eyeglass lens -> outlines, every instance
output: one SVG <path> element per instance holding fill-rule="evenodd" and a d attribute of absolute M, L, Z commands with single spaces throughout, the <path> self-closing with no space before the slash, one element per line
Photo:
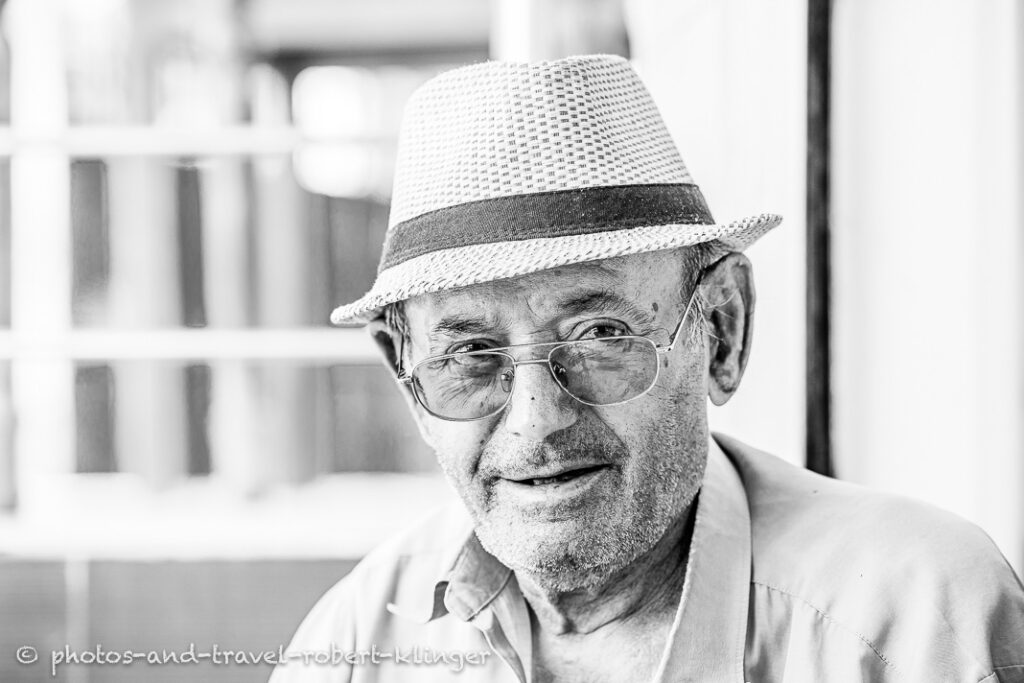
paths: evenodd
<path fill-rule="evenodd" d="M 599 406 L 616 404 L 635 398 L 650 389 L 657 377 L 658 363 L 656 347 L 649 339 L 634 337 L 620 337 L 569 342 L 551 350 L 548 359 L 554 379 L 571 396 L 585 403 Z M 502 409 L 507 402 L 514 382 L 515 361 L 504 352 L 476 351 L 442 358 L 419 364 L 412 372 L 412 386 L 422 404 L 437 417 L 459 420 L 471 420 L 491 415 Z"/>

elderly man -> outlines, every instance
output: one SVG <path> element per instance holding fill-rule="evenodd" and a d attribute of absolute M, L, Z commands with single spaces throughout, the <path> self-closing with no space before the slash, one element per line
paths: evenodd
<path fill-rule="evenodd" d="M 282 681 L 917 681 L 1024 681 L 1024 589 L 1000 553 L 979 529 L 940 510 L 813 475 L 725 436 L 708 434 L 706 401 L 721 405 L 738 389 L 750 349 L 755 295 L 745 247 L 781 221 L 771 213 L 726 224 L 715 223 L 668 135 L 651 98 L 625 59 L 587 56 L 534 64 L 483 63 L 440 75 L 413 95 L 403 123 L 390 224 L 377 282 L 361 300 L 335 310 L 335 323 L 368 323 L 420 427 L 464 505 L 435 514 L 409 533 L 378 548 L 323 598 L 302 624 L 273 680 Z"/>

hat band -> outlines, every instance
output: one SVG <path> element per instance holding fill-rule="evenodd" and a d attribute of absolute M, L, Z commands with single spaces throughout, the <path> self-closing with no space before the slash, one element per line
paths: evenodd
<path fill-rule="evenodd" d="M 378 272 L 433 251 L 480 244 L 605 232 L 644 226 L 679 224 L 714 224 L 700 189 L 695 184 L 651 184 L 596 187 L 498 197 L 438 209 L 397 224 L 388 232 Z"/>

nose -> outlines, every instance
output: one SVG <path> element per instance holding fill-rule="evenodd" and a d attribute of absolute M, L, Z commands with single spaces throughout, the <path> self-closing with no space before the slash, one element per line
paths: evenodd
<path fill-rule="evenodd" d="M 564 392 L 556 383 L 546 363 L 517 364 L 514 388 L 504 418 L 505 428 L 512 434 L 534 441 L 541 441 L 550 435 L 573 425 L 577 420 L 583 405 Z"/>

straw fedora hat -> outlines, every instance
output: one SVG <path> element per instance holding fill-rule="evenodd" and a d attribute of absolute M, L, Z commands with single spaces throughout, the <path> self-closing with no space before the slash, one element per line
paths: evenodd
<path fill-rule="evenodd" d="M 486 62 L 443 73 L 423 85 L 408 101 L 400 133 L 390 217 L 377 277 L 370 291 L 358 300 L 334 310 L 330 319 L 336 324 L 363 324 L 378 316 L 386 305 L 426 293 L 448 290 L 570 264 L 709 242 L 723 253 L 742 250 L 782 221 L 779 215 L 764 214 L 721 224 L 715 223 L 698 187 L 694 184 L 649 93 L 627 60 L 616 56 L 590 55 L 537 63 Z"/>

